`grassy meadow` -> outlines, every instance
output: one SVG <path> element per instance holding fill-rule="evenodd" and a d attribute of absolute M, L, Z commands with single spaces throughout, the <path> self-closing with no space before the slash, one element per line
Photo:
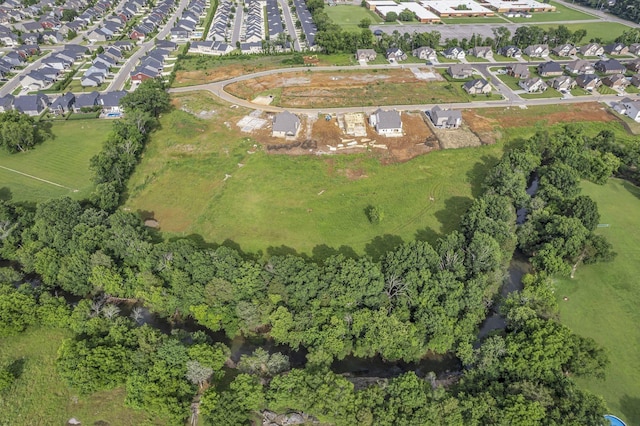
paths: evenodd
<path fill-rule="evenodd" d="M 162 232 L 170 236 L 196 235 L 211 243 L 234 243 L 247 252 L 270 254 L 291 250 L 309 255 L 325 248 L 342 249 L 349 253 L 374 255 L 403 241 L 419 238 L 430 240 L 457 227 L 460 216 L 471 203 L 488 168 L 496 162 L 502 151 L 502 145 L 435 152 L 415 158 L 405 163 L 382 165 L 378 154 L 368 153 L 354 155 L 298 156 L 265 153 L 260 147 L 254 149 L 254 141 L 225 123 L 236 122 L 242 114 L 224 107 L 210 96 L 205 104 L 200 97 L 193 97 L 187 102 L 201 102 L 194 111 L 215 109 L 218 115 L 207 121 L 179 109 L 161 117 L 162 133 L 153 135 L 141 164 L 130 181 L 127 207 L 158 219 Z M 375 226 L 368 221 L 364 210 L 370 205 L 380 207 L 386 217 Z"/>
<path fill-rule="evenodd" d="M 325 7 L 324 10 L 333 22 L 346 30 L 355 31 L 361 30 L 358 26 L 361 20 L 366 18 L 370 20 L 371 24 L 381 23 L 382 19 L 375 13 L 364 7 L 353 5 L 338 5 L 330 7 Z"/>
<path fill-rule="evenodd" d="M 620 23 L 602 21 L 595 23 L 581 23 L 561 24 L 567 27 L 570 31 L 574 32 L 580 29 L 584 29 L 587 31 L 587 35 L 582 39 L 581 44 L 585 44 L 592 39 L 598 38 L 602 40 L 603 44 L 611 43 L 612 42 L 625 31 L 631 28 Z M 559 24 L 541 24 L 537 26 L 547 30 L 552 27 L 557 28 Z"/>
<path fill-rule="evenodd" d="M 120 388 L 109 391 L 98 392 L 87 397 L 80 397 L 64 385 L 56 372 L 55 363 L 58 349 L 63 339 L 70 335 L 65 331 L 56 329 L 30 329 L 17 336 L 0 338 L 0 365 L 16 363 L 19 376 L 10 389 L 0 396 L 0 423 L 4 425 L 62 425 L 74 417 L 85 425 L 101 424 L 120 425 L 146 425 L 159 424 L 149 417 L 146 413 L 128 408 L 124 406 L 124 389 Z M 96 423 L 100 421 L 108 423 Z"/>
<path fill-rule="evenodd" d="M 612 413 L 626 421 L 628 425 L 640 425 L 640 329 L 637 325 L 640 321 L 640 282 L 638 278 L 640 274 L 640 232 L 640 220 L 636 212 L 640 210 L 640 189 L 624 181 L 611 179 L 606 185 L 600 186 L 585 182 L 583 186 L 583 193 L 592 197 L 598 204 L 602 223 L 610 226 L 599 228 L 597 232 L 608 239 L 617 255 L 613 262 L 579 266 L 574 280 L 564 279 L 558 281 L 556 291 L 560 308 L 560 320 L 579 334 L 591 337 L 607 350 L 611 362 L 604 381 L 593 379 L 577 379 L 580 385 L 604 397 Z M 567 302 L 562 299 L 568 297 Z"/>
<path fill-rule="evenodd" d="M 89 165 L 90 158 L 99 152 L 106 137 L 111 128 L 112 121 L 92 119 L 90 120 L 74 120 L 54 122 L 52 126 L 53 139 L 48 139 L 28 152 L 12 154 L 0 150 L 0 198 L 18 201 L 40 201 L 66 195 L 79 199 L 87 197 L 93 187 Z M 6 169 L 7 168 L 33 176 L 29 177 Z M 44 182 L 33 177 L 45 180 L 52 183 Z"/>
<path fill-rule="evenodd" d="M 531 18 L 508 18 L 508 20 L 517 23 L 532 23 L 555 22 L 559 21 L 563 22 L 568 21 L 577 21 L 598 19 L 597 16 L 582 12 L 578 10 L 572 9 L 558 2 L 550 2 L 550 4 L 556 7 L 556 12 L 533 12 Z"/>

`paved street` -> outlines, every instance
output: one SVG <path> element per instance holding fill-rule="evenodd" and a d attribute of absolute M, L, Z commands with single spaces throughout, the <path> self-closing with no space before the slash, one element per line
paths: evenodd
<path fill-rule="evenodd" d="M 288 32 L 291 36 L 293 40 L 293 46 L 295 51 L 301 51 L 301 47 L 297 35 L 295 27 L 293 18 L 292 17 L 290 8 L 286 0 L 278 0 L 284 16 L 284 21 Z"/>
<path fill-rule="evenodd" d="M 155 43 L 155 39 L 163 40 L 169 33 L 175 22 L 181 15 L 189 0 L 180 0 L 179 6 L 165 25 L 158 33 L 156 37 L 146 41 L 142 44 L 140 49 L 134 53 L 122 67 L 107 88 L 106 91 L 121 90 L 123 89 L 126 81 L 139 60 L 143 56 L 150 50 L 152 49 Z"/>
<path fill-rule="evenodd" d="M 241 42 L 241 32 L 243 25 L 243 16 L 244 12 L 243 7 L 238 6 L 236 9 L 235 21 L 234 23 L 231 44 L 235 50 L 236 42 Z"/>
<path fill-rule="evenodd" d="M 352 66 L 322 66 L 320 67 L 275 69 L 245 75 L 218 82 L 188 87 L 170 89 L 169 93 L 182 93 L 201 90 L 209 91 L 227 102 L 252 109 L 274 112 L 288 111 L 301 114 L 360 112 L 374 112 L 379 106 L 346 107 L 328 108 L 286 108 L 269 105 L 256 104 L 236 97 L 228 93 L 224 89 L 227 85 L 258 77 L 306 71 L 312 72 L 350 70 L 359 69 Z M 455 103 L 444 104 L 445 107 L 457 109 L 470 108 L 511 107 L 525 107 L 529 105 L 552 105 L 560 103 L 603 102 L 613 102 L 621 99 L 616 95 L 602 95 L 598 93 L 590 96 L 583 96 L 558 99 L 560 98 L 522 99 L 490 72 L 487 68 L 503 66 L 511 63 L 476 63 L 472 66 L 486 78 L 491 77 L 492 83 L 500 82 L 498 86 L 498 92 L 504 95 L 504 100 Z M 400 110 L 424 110 L 433 108 L 436 104 L 420 104 L 416 105 L 385 105 L 386 108 L 392 108 Z M 397 65 L 369 65 L 366 70 L 379 69 L 397 69 Z M 562 63 L 567 61 L 557 61 Z"/>

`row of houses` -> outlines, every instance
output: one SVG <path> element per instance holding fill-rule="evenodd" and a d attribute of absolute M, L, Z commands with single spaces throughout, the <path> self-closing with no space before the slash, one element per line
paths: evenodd
<path fill-rule="evenodd" d="M 170 37 L 173 42 L 186 42 L 195 39 L 200 39 L 203 35 L 201 30 L 197 28 L 204 16 L 205 17 L 208 11 L 204 0 L 191 0 L 174 26 L 170 31 Z"/>
<path fill-rule="evenodd" d="M 120 45 L 115 45 L 107 46 L 102 53 L 98 54 L 92 61 L 91 66 L 85 70 L 81 79 L 81 83 L 82 87 L 97 87 L 104 83 L 107 78 L 112 74 L 112 69 L 125 60 L 125 51 L 132 48 L 131 44 L 126 45 L 122 44 Z"/>
<path fill-rule="evenodd" d="M 303 42 L 306 42 L 307 46 L 312 50 L 316 47 L 315 38 L 317 31 L 317 27 L 313 21 L 312 16 L 307 7 L 305 0 L 293 0 L 293 2 L 298 19 L 300 21 L 302 34 L 304 38 Z"/>
<path fill-rule="evenodd" d="M 603 46 L 597 43 L 589 43 L 579 47 L 569 44 L 563 44 L 549 50 L 548 44 L 538 44 L 527 46 L 523 51 L 515 46 L 506 46 L 498 50 L 499 54 L 507 57 L 520 58 L 523 54 L 532 57 L 544 58 L 552 54 L 563 57 L 572 57 L 579 54 L 586 57 L 598 57 L 606 54 L 614 56 L 622 56 L 630 54 L 636 55 L 640 55 L 640 43 L 635 43 L 627 46 L 622 43 L 614 43 Z"/>
<path fill-rule="evenodd" d="M 7 95 L 0 98 L 0 112 L 5 112 L 11 110 L 15 110 L 31 116 L 38 116 L 48 109 L 52 114 L 64 114 L 71 111 L 78 113 L 82 112 L 87 108 L 95 110 L 99 109 L 105 114 L 119 114 L 122 112 L 120 106 L 120 100 L 128 93 L 124 91 L 114 91 L 100 94 L 96 91 L 89 93 L 85 93 L 76 95 L 70 92 L 53 99 L 42 93 L 31 95 L 17 96 Z"/>
<path fill-rule="evenodd" d="M 24 45 L 17 47 L 15 47 L 0 58 L 0 77 L 5 78 L 9 74 L 13 72 L 18 68 L 25 66 L 28 59 L 32 56 L 40 54 L 40 47 L 36 44 L 31 45 Z"/>
<path fill-rule="evenodd" d="M 147 53 L 147 55 L 141 58 L 140 62 L 131 73 L 130 76 L 131 80 L 137 82 L 141 82 L 152 78 L 161 77 L 165 71 L 167 58 L 168 58 L 171 52 L 177 48 L 177 44 L 168 40 L 158 40 L 154 48 Z"/>
<path fill-rule="evenodd" d="M 83 46 L 70 44 L 65 46 L 64 50 L 55 53 L 42 60 L 39 68 L 31 71 L 20 78 L 20 84 L 24 89 L 32 91 L 46 89 L 59 79 L 74 63 L 82 58 L 88 50 Z"/>
<path fill-rule="evenodd" d="M 232 4 L 231 0 L 221 0 L 219 3 L 215 13 L 208 33 L 205 40 L 226 42 L 227 40 L 228 27 L 230 26 L 230 20 Z"/>
<path fill-rule="evenodd" d="M 130 39 L 138 41 L 144 40 L 148 34 L 155 32 L 161 24 L 165 22 L 170 16 L 175 7 L 175 0 L 160 0 L 156 5 L 146 16 L 142 22 L 133 28 L 128 35 Z"/>

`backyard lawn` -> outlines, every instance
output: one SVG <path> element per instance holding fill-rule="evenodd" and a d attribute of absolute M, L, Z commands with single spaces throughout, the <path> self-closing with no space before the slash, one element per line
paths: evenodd
<path fill-rule="evenodd" d="M 11 198 L 16 201 L 40 201 L 55 197 L 66 195 L 79 199 L 86 198 L 92 189 L 91 174 L 89 167 L 90 158 L 99 152 L 113 123 L 108 120 L 89 119 L 54 122 L 52 126 L 53 139 L 49 139 L 27 152 L 12 154 L 0 150 L 0 198 Z"/>
<path fill-rule="evenodd" d="M 70 418 L 74 417 L 85 425 L 103 424 L 120 425 L 150 425 L 159 424 L 142 412 L 124 406 L 125 389 L 119 388 L 109 391 L 98 392 L 88 397 L 82 397 L 65 386 L 56 372 L 55 361 L 58 349 L 64 338 L 69 337 L 68 333 L 63 330 L 42 328 L 28 330 L 17 336 L 0 338 L 0 366 L 19 361 L 21 373 L 10 389 L 0 397 L 0 410 L 3 425 L 65 425 Z"/>
<path fill-rule="evenodd" d="M 597 202 L 601 216 L 600 222 L 610 226 L 599 228 L 597 232 L 608 239 L 617 255 L 613 262 L 578 267 L 575 280 L 563 279 L 558 281 L 556 293 L 560 307 L 560 320 L 579 334 L 591 337 L 607 350 L 611 363 L 606 373 L 606 380 L 588 379 L 577 379 L 580 385 L 604 397 L 612 413 L 626 421 L 628 425 L 640 425 L 640 336 L 640 309 L 640 282 L 638 278 L 640 274 L 640 217 L 634 213 L 640 210 L 640 189 L 626 182 L 612 179 L 605 186 L 583 183 L 583 193 L 590 196 Z"/>
<path fill-rule="evenodd" d="M 432 242 L 440 235 L 457 228 L 460 216 L 470 204 L 486 172 L 502 153 L 501 144 L 476 148 L 432 152 L 404 163 L 382 165 L 378 156 L 370 153 L 327 156 L 308 156 L 270 155 L 254 147 L 255 141 L 222 122 L 235 122 L 223 105 L 214 100 L 207 107 L 203 103 L 195 110 L 214 109 L 221 115 L 205 121 L 178 109 L 161 117 L 162 135 L 154 134 L 143 159 L 130 181 L 127 208 L 153 215 L 160 222 L 160 230 L 167 236 L 185 236 L 196 234 L 209 243 L 236 243 L 244 251 L 271 255 L 287 247 L 310 256 L 329 247 L 360 255 L 367 253 L 374 255 L 390 248 L 401 240 L 426 239 Z M 379 207 L 384 213 L 384 219 L 377 225 L 369 223 L 364 211 L 370 205 Z"/>
<path fill-rule="evenodd" d="M 336 5 L 338 6 L 326 7 L 323 9 L 334 23 L 347 30 L 360 30 L 358 25 L 363 18 L 368 18 L 372 24 L 382 23 L 382 19 L 378 15 L 366 8 L 360 6 L 350 5 Z"/>

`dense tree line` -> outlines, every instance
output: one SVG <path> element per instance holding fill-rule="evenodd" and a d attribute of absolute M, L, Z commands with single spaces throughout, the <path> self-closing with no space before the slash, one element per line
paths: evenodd
<path fill-rule="evenodd" d="M 608 6 L 608 0 L 576 0 L 579 4 L 601 10 L 606 9 L 612 14 L 636 23 L 640 23 L 640 10 L 637 9 L 637 0 L 616 0 L 612 6 Z"/>
<path fill-rule="evenodd" d="M 579 193 L 579 178 L 603 183 L 623 165 L 635 168 L 638 146 L 621 147 L 609 132 L 586 138 L 579 127 L 568 125 L 555 134 L 543 132 L 509 150 L 487 176 L 483 191 L 462 218 L 460 229 L 442 237 L 435 245 L 420 241 L 406 243 L 375 262 L 369 258 L 350 259 L 337 254 L 316 264 L 294 256 L 276 256 L 262 263 L 226 247 L 204 248 L 187 239 L 156 241 L 132 212 L 105 210 L 100 202 L 78 202 L 65 197 L 40 203 L 34 208 L 0 202 L 0 257 L 20 263 L 21 272 L 0 268 L 0 336 L 11 335 L 37 324 L 68 328 L 74 335 L 61 346 L 57 364 L 60 375 L 73 389 L 83 394 L 125 385 L 128 404 L 178 424 L 189 415 L 191 402 L 197 400 L 208 424 L 244 424 L 266 407 L 279 411 L 302 410 L 327 422 L 338 424 L 598 424 L 605 409 L 602 400 L 576 388 L 571 376 L 602 376 L 608 359 L 592 340 L 579 337 L 554 320 L 556 309 L 548 274 L 568 272 L 572 264 L 611 257 L 610 246 L 591 232 L 598 222 L 597 205 Z M 128 119 L 115 123 L 110 139 L 93 162 L 96 166 L 97 183 L 113 185 L 115 205 L 159 113 L 168 105 L 161 85 L 151 81 L 123 100 Z M 387 360 L 417 361 L 428 352 L 456 354 L 466 368 L 459 382 L 444 388 L 429 374 L 425 380 L 412 373 L 358 390 L 349 380 L 328 370 L 333 360 L 350 355 L 366 358 L 378 355 Z M 239 336 L 264 338 L 308 351 L 306 369 L 291 369 L 286 355 L 258 350 L 241 358 L 236 366 L 241 373 L 230 382 L 221 378 L 230 350 L 203 332 L 186 332 L 179 324 L 190 317 L 209 332 L 223 331 L 230 338 Z M 537 274 L 525 278 L 525 290 L 510 295 L 503 305 L 508 329 L 488 338 L 476 349 L 476 331 L 495 295 L 517 244 L 529 256 Z M 176 324 L 170 336 L 143 323 L 141 305 Z M 532 199 L 526 192 L 532 174 L 539 176 L 539 191 Z M 82 298 L 74 307 L 55 294 L 60 290 Z M 516 209 L 527 208 L 529 220 L 516 228 Z M 127 316 L 113 302 L 125 300 L 137 306 Z M 25 282 L 24 273 L 38 275 L 35 281 Z"/>
<path fill-rule="evenodd" d="M 15 110 L 10 110 L 0 114 L 0 147 L 11 153 L 23 152 L 27 151 L 51 136 L 49 127 L 46 123 L 37 121 L 33 117 Z"/>

